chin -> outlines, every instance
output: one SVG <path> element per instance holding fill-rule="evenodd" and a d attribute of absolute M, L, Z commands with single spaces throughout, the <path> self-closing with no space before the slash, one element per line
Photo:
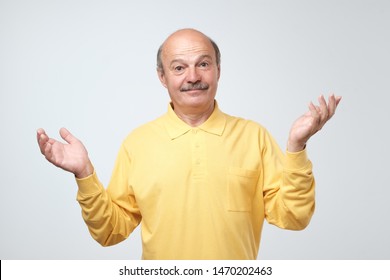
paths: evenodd
<path fill-rule="evenodd" d="M 198 95 L 200 96 L 192 96 L 186 99 L 186 103 L 188 106 L 195 107 L 207 107 L 211 105 L 211 103 L 214 103 L 214 98 L 210 99 L 210 97 L 206 96 Z"/>

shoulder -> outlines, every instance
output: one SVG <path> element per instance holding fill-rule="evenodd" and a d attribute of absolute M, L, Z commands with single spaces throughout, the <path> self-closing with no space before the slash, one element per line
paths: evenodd
<path fill-rule="evenodd" d="M 256 121 L 236 116 L 234 116 L 224 113 L 224 114 L 226 118 L 226 126 L 228 130 L 242 130 L 248 133 L 268 133 L 266 128 L 263 125 Z"/>
<path fill-rule="evenodd" d="M 153 139 L 160 138 L 166 134 L 162 120 L 162 116 L 154 120 L 148 122 L 134 129 L 125 137 L 124 141 L 123 141 L 125 145 L 134 144 L 141 144 L 149 139 Z"/>

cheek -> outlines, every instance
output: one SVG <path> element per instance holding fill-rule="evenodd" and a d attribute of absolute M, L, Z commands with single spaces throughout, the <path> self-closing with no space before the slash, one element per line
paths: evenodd
<path fill-rule="evenodd" d="M 167 81 L 167 87 L 172 90 L 180 90 L 180 89 L 182 86 L 184 82 L 184 79 L 178 77 L 174 77 L 174 78 L 169 79 L 169 81 Z"/>
<path fill-rule="evenodd" d="M 211 71 L 209 72 L 205 75 L 205 80 L 206 78 L 209 83 L 214 83 L 214 84 L 218 82 L 219 78 L 219 72 L 217 71 Z"/>

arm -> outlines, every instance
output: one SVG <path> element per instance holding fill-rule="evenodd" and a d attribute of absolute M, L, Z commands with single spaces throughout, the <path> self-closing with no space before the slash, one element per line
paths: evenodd
<path fill-rule="evenodd" d="M 262 180 L 265 217 L 268 222 L 281 228 L 293 230 L 300 230 L 305 228 L 309 223 L 314 212 L 315 202 L 315 184 L 314 177 L 312 173 L 312 165 L 307 156 L 306 150 L 294 153 L 288 152 L 284 155 L 279 147 L 271 136 L 268 134 L 263 138 L 264 147 L 262 155 L 263 161 L 263 175 Z"/>
<path fill-rule="evenodd" d="M 135 228 L 137 227 L 141 220 L 141 214 L 132 188 L 129 184 L 129 175 L 131 167 L 131 161 L 126 150 L 122 145 L 117 157 L 111 180 L 106 191 L 102 186 L 95 173 L 86 178 L 76 180 L 79 188 L 77 199 L 82 209 L 82 215 L 93 238 L 103 246 L 108 246 L 116 244 L 126 239 Z"/>
<path fill-rule="evenodd" d="M 305 147 L 308 140 L 323 127 L 328 120 L 334 115 L 341 98 L 341 97 L 330 96 L 327 104 L 323 96 L 319 96 L 319 107 L 310 102 L 309 111 L 295 121 L 290 131 L 289 139 L 287 148 L 287 152 L 284 156 L 271 137 L 265 138 L 266 148 L 263 153 L 264 163 L 264 193 L 265 215 L 268 222 L 283 228 L 297 230 L 305 228 L 309 223 L 314 211 L 315 203 L 315 181 L 312 172 L 312 165 L 307 156 Z"/>
<path fill-rule="evenodd" d="M 59 133 L 66 142 L 66 144 L 49 137 L 43 129 L 38 129 L 37 134 L 37 140 L 41 152 L 49 162 L 56 166 L 74 174 L 79 188 L 77 199 L 82 209 L 82 214 L 90 232 L 94 239 L 104 246 L 113 245 L 125 239 L 139 223 L 141 218 L 134 196 L 126 185 L 126 177 L 122 174 L 127 174 L 126 169 L 129 162 L 126 158 L 125 154 L 121 153 L 117 160 L 124 172 L 118 174 L 114 174 L 116 178 L 114 183 L 118 185 L 116 193 L 106 191 L 95 174 L 93 166 L 90 160 L 86 149 L 80 140 L 75 137 L 66 129 L 62 128 Z"/>

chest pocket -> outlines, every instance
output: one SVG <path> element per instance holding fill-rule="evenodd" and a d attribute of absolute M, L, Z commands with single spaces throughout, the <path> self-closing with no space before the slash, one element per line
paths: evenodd
<path fill-rule="evenodd" d="M 227 189 L 228 188 L 228 211 L 249 212 L 252 210 L 252 203 L 258 179 L 259 172 L 255 170 L 251 170 L 237 167 L 231 167 L 229 170 Z"/>

